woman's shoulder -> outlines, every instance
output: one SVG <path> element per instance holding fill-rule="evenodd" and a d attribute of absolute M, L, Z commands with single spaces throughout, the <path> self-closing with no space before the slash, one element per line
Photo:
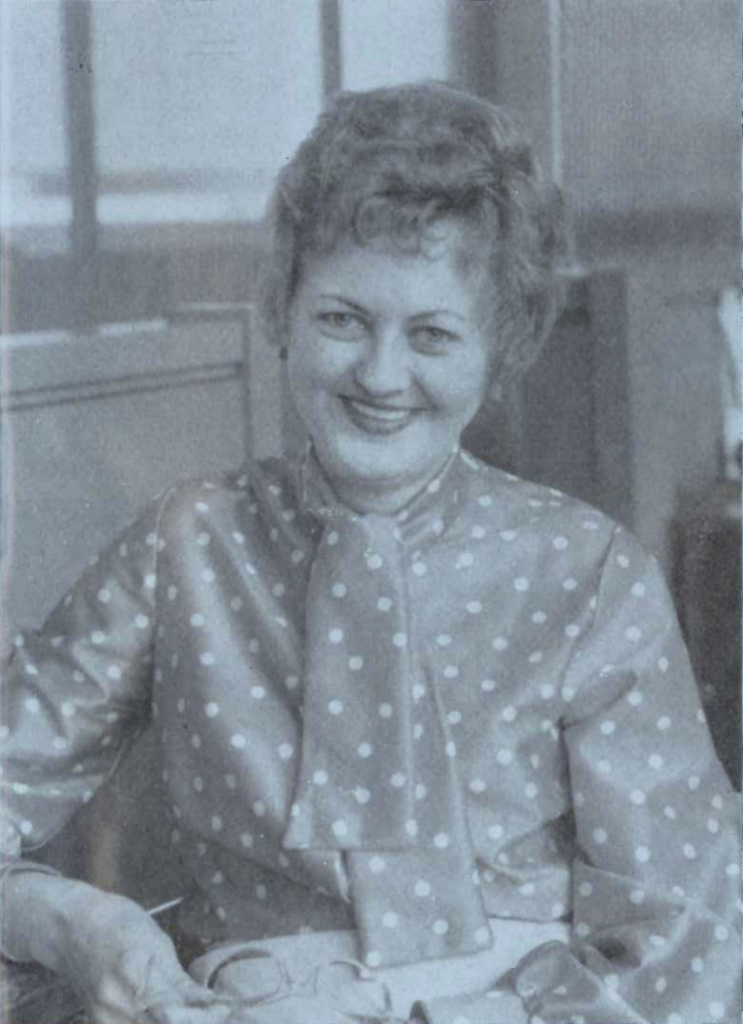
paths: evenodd
<path fill-rule="evenodd" d="M 267 499 L 281 499 L 290 504 L 294 502 L 296 494 L 296 469 L 290 460 L 280 457 L 269 457 L 264 459 L 245 462 L 238 467 L 208 472 L 197 476 L 182 478 L 163 490 L 153 501 L 161 524 L 183 524 L 184 519 L 200 518 L 225 511 L 245 502 L 265 505 Z"/>
<path fill-rule="evenodd" d="M 612 538 L 617 530 L 623 529 L 611 515 L 581 499 L 566 493 L 557 487 L 532 481 L 484 462 L 467 452 L 462 452 L 465 462 L 472 470 L 470 476 L 469 499 L 470 507 L 484 509 L 501 524 L 503 529 L 549 535 L 560 548 L 562 534 L 567 533 L 606 542 Z"/>

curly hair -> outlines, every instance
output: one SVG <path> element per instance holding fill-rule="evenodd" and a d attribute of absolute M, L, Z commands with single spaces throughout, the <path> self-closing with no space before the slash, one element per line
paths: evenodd
<path fill-rule="evenodd" d="M 424 253 L 441 219 L 455 219 L 464 229 L 465 244 L 456 257 L 464 273 L 477 263 L 488 271 L 487 327 L 493 339 L 492 377 L 502 383 L 520 375 L 535 359 L 559 309 L 560 290 L 554 268 L 563 250 L 561 206 L 557 192 L 544 183 L 527 136 L 514 117 L 495 105 L 452 87 L 434 82 L 422 82 L 368 91 L 340 93 L 279 175 L 268 213 L 270 245 L 258 305 L 266 336 L 282 344 L 286 336 L 288 311 L 300 277 L 303 262 L 308 256 L 329 254 L 342 241 L 350 239 L 363 247 L 381 239 L 408 253 Z"/>

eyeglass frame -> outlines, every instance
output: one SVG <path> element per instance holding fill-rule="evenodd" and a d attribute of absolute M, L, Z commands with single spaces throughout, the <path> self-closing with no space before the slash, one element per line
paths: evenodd
<path fill-rule="evenodd" d="M 374 1011 L 374 1017 L 370 1018 L 366 1013 L 342 1010 L 347 1016 L 362 1020 L 372 1019 L 393 1023 L 403 1020 L 393 1014 L 390 989 L 386 982 L 376 979 L 368 967 L 358 961 L 342 958 L 335 958 L 311 968 L 307 977 L 303 980 L 292 977 L 288 964 L 282 957 L 269 950 L 257 948 L 250 948 L 234 953 L 222 961 L 213 968 L 206 979 L 205 987 L 213 991 L 220 973 L 228 966 L 242 961 L 266 959 L 275 962 L 279 971 L 279 988 L 271 995 L 253 999 L 245 998 L 240 1000 L 240 1004 L 250 1007 L 263 1006 L 273 1004 L 293 995 L 305 995 L 322 996 L 322 992 L 317 988 L 322 971 L 335 965 L 342 965 L 355 968 L 359 974 L 359 980 L 377 980 L 383 995 L 384 1007 L 379 1011 Z"/>

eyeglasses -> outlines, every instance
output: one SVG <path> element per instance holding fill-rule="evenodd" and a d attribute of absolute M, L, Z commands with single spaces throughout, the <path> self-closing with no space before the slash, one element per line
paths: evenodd
<path fill-rule="evenodd" d="M 249 949 L 233 954 L 215 967 L 207 978 L 206 987 L 214 989 L 221 972 L 231 965 L 241 963 L 240 979 L 249 995 L 241 1000 L 236 1008 L 271 1004 L 295 995 L 320 997 L 340 1012 L 360 1022 L 383 1021 L 392 1024 L 403 1020 L 393 1014 L 389 987 L 360 962 L 342 959 L 331 960 L 314 968 L 304 979 L 292 977 L 286 962 L 269 951 L 258 949 Z"/>

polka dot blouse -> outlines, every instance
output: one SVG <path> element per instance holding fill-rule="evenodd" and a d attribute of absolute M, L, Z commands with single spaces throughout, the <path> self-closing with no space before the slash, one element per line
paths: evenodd
<path fill-rule="evenodd" d="M 708 1022 L 740 1019 L 738 799 L 715 755 L 661 571 L 629 533 L 599 512 L 556 491 L 523 482 L 459 452 L 440 479 L 398 517 L 405 599 L 420 676 L 436 697 L 436 735 L 411 739 L 444 744 L 466 824 L 459 842 L 483 912 L 489 917 L 571 922 L 571 946 L 551 942 L 526 955 L 507 982 L 531 1022 Z M 172 816 L 171 850 L 194 879 L 182 908 L 181 928 L 207 942 L 236 937 L 258 938 L 311 929 L 353 928 L 361 909 L 373 918 L 376 906 L 359 908 L 344 849 L 319 850 L 284 843 L 300 783 L 309 576 L 327 527 L 310 508 L 295 464 L 271 459 L 238 474 L 175 486 L 154 502 L 87 570 L 38 633 L 18 636 L 6 677 L 7 703 L 2 725 L 5 864 L 51 837 L 106 777 L 131 733 L 153 723 Z M 398 785 L 362 734 L 341 779 L 317 767 L 315 785 L 359 790 L 372 808 L 377 787 Z M 404 644 L 390 635 L 391 599 L 381 595 L 368 607 L 366 627 L 380 643 Z M 421 875 L 400 899 L 436 904 L 438 883 Z M 327 582 L 333 602 L 347 600 L 365 565 Z M 358 730 L 353 707 L 328 697 L 328 718 Z M 383 850 L 375 850 L 365 866 L 396 884 Z M 369 661 L 349 649 L 347 670 L 362 683 Z M 381 931 L 395 931 L 400 914 L 379 906 Z M 418 784 L 413 792 L 422 812 L 438 795 Z M 381 702 L 378 716 L 395 715 L 393 704 Z M 445 932 L 449 924 L 434 914 L 432 928 Z M 343 653 L 342 635 L 326 639 Z"/>

